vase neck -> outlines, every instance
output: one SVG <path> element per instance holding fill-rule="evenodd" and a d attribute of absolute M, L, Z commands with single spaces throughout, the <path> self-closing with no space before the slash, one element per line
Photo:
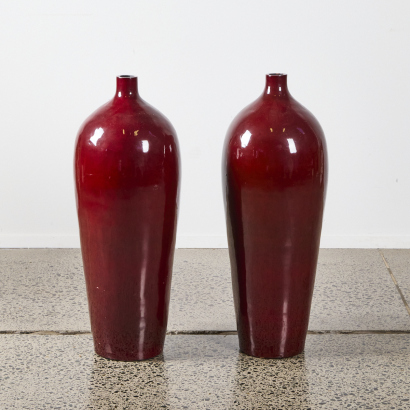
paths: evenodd
<path fill-rule="evenodd" d="M 290 95 L 287 86 L 287 74 L 282 74 L 275 73 L 273 74 L 266 74 L 266 83 L 263 95 L 269 97 L 284 97 Z"/>
<path fill-rule="evenodd" d="M 120 75 L 122 76 L 117 76 L 116 81 L 116 98 L 127 98 L 136 99 L 138 96 L 138 86 L 137 77 L 129 75 Z"/>

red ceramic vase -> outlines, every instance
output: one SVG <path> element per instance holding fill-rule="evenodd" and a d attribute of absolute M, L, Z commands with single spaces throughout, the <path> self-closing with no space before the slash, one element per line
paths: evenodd
<path fill-rule="evenodd" d="M 116 96 L 92 114 L 82 125 L 77 138 L 75 153 L 75 170 L 76 194 L 82 253 L 87 290 L 92 331 L 96 353 L 106 358 L 128 361 L 148 359 L 162 353 L 166 331 L 174 250 L 176 234 L 180 171 L 179 148 L 175 130 L 167 119 L 138 95 L 137 78 L 132 76 L 118 76 Z"/>
<path fill-rule="evenodd" d="M 223 184 L 234 298 L 240 349 L 248 355 L 267 358 L 281 358 L 297 355 L 303 351 L 308 325 L 318 255 L 327 181 L 327 155 L 324 134 L 315 117 L 289 94 L 286 74 L 268 74 L 265 89 L 259 98 L 239 113 L 228 130 L 223 153 Z"/>

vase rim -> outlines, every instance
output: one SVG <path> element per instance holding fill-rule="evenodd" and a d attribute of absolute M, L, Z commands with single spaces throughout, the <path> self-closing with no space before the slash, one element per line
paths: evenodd
<path fill-rule="evenodd" d="M 287 74 L 283 73 L 271 73 L 267 74 L 267 76 L 287 76 Z"/>
<path fill-rule="evenodd" d="M 130 79 L 137 78 L 136 76 L 132 75 L 120 75 L 116 77 L 119 78 L 123 78 L 128 79 L 126 78 Z"/>

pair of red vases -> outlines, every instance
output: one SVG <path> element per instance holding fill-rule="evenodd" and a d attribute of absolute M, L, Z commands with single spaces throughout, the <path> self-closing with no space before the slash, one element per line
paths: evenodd
<path fill-rule="evenodd" d="M 148 359 L 162 353 L 166 332 L 178 209 L 180 170 L 179 148 L 175 130 L 167 119 L 139 96 L 136 76 L 118 76 L 116 96 L 92 114 L 81 127 L 77 138 L 75 154 L 75 173 L 78 217 L 92 331 L 96 353 L 110 359 L 129 361 Z M 310 112 L 292 98 L 287 89 L 287 76 L 282 74 L 268 74 L 264 93 L 236 117 L 227 133 L 223 156 L 223 185 L 235 307 L 240 350 L 249 355 L 268 358 L 279 358 L 297 355 L 303 351 L 307 330 L 318 254 L 327 180 L 327 160 L 325 139 L 320 125 Z"/>

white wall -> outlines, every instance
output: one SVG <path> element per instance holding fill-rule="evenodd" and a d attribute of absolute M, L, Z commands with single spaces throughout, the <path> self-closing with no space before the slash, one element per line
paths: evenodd
<path fill-rule="evenodd" d="M 177 246 L 182 247 L 225 247 L 226 243 L 220 174 L 221 149 L 227 127 L 238 111 L 257 97 L 263 90 L 265 74 L 271 72 L 287 72 L 290 92 L 319 119 L 327 137 L 330 161 L 330 176 L 321 247 L 410 247 L 410 135 L 409 124 L 410 96 L 410 2 L 406 0 L 387 1 L 263 1 L 259 0 L 101 1 L 3 0 L 0 5 L 0 133 L 0 247 L 78 247 L 79 243 L 75 209 L 72 161 L 75 136 L 82 121 L 95 109 L 114 95 L 116 74 L 134 74 L 138 76 L 141 96 L 165 114 L 172 122 L 178 133 L 182 154 L 183 179 Z"/>

